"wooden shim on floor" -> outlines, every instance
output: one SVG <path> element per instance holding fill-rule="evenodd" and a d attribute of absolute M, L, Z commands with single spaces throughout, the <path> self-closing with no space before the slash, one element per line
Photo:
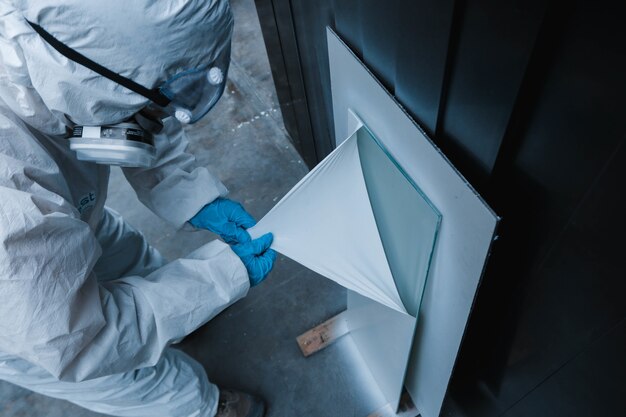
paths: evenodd
<path fill-rule="evenodd" d="M 400 401 L 397 412 L 394 410 L 390 404 L 388 404 L 369 415 L 368 417 L 418 417 L 419 413 L 415 406 L 406 389 L 403 389 L 402 395 Z"/>
<path fill-rule="evenodd" d="M 297 337 L 297 342 L 304 356 L 307 357 L 323 349 L 333 343 L 338 339 L 348 333 L 349 330 L 346 315 L 346 310 L 321 324 L 311 329 Z"/>

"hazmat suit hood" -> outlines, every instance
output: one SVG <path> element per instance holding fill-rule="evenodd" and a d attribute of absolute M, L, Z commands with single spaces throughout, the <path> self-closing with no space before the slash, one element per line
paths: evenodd
<path fill-rule="evenodd" d="M 128 118 L 145 106 L 149 100 L 61 55 L 34 31 L 27 21 L 38 24 L 60 41 L 101 65 L 148 88 L 153 88 L 175 75 L 188 69 L 207 65 L 230 46 L 233 22 L 228 2 L 221 0 L 204 1 L 196 0 L 157 1 L 153 0 L 110 0 L 105 2 L 93 0 L 0 0 L 0 100 L 30 126 L 46 134 L 61 135 L 66 132 L 67 116 L 76 124 L 95 125 L 118 123 Z"/>

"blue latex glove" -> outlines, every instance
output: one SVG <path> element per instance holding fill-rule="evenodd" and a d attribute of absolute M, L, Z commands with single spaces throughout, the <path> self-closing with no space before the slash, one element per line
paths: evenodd
<path fill-rule="evenodd" d="M 270 248 L 273 240 L 273 236 L 270 232 L 257 239 L 231 246 L 232 250 L 240 257 L 248 272 L 251 287 L 259 284 L 269 273 L 273 267 L 276 257 L 276 252 Z"/>
<path fill-rule="evenodd" d="M 205 206 L 189 221 L 194 227 L 206 229 L 221 236 L 226 243 L 233 244 L 249 242 L 251 239 L 246 229 L 255 225 L 256 221 L 243 207 L 240 203 L 224 198 L 219 198 Z"/>

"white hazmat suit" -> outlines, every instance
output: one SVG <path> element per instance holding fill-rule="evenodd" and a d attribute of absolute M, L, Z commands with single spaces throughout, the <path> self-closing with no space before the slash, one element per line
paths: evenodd
<path fill-rule="evenodd" d="M 233 20 L 227 1 L 71 0 L 0 0 L 0 378 L 43 394 L 68 400 L 95 411 L 122 416 L 214 416 L 219 392 L 208 380 L 201 366 L 185 354 L 168 347 L 171 342 L 189 334 L 246 293 L 250 285 L 244 265 L 225 243 L 215 241 L 167 265 L 136 231 L 105 206 L 109 167 L 76 160 L 65 136 L 69 117 L 78 124 L 97 125 L 121 122 L 148 104 L 146 99 L 60 55 L 33 30 L 26 20 L 39 24 L 58 39 L 102 65 L 145 86 L 155 86 L 184 69 L 201 65 L 229 47 Z M 170 117 L 162 133 L 155 136 L 157 163 L 150 169 L 125 168 L 123 172 L 144 205 L 174 225 L 181 226 L 207 203 L 226 193 L 225 187 L 185 151 L 186 139 L 179 123 Z"/>

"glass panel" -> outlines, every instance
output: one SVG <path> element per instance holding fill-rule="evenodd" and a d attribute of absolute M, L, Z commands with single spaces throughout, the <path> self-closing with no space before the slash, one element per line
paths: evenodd
<path fill-rule="evenodd" d="M 371 205 L 390 269 L 401 299 L 408 313 L 415 318 L 418 313 L 434 247 L 441 220 L 441 215 L 419 188 L 405 173 L 380 143 L 366 127 L 361 127 L 357 133 L 357 144 L 364 178 Z"/>

